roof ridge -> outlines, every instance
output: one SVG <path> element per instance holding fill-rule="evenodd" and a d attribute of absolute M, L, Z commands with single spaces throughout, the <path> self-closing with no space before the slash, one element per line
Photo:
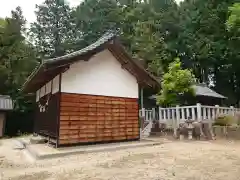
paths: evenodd
<path fill-rule="evenodd" d="M 45 64 L 50 63 L 62 60 L 62 59 L 69 58 L 76 56 L 78 56 L 84 53 L 90 49 L 91 49 L 103 44 L 116 36 L 116 34 L 111 31 L 108 31 L 105 33 L 99 38 L 94 42 L 91 44 L 81 49 L 65 55 L 58 57 L 47 59 L 42 62 Z"/>

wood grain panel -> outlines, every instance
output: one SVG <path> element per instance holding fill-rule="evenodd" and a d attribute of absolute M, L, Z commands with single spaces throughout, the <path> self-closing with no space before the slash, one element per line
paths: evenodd
<path fill-rule="evenodd" d="M 60 120 L 59 143 L 61 145 L 76 143 L 97 142 L 111 141 L 126 140 L 130 140 L 139 138 L 138 106 L 138 99 L 126 98 L 112 97 L 98 96 L 75 94 L 61 93 L 60 108 Z"/>

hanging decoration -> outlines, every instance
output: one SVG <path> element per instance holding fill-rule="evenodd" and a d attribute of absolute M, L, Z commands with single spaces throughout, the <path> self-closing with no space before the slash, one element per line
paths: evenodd
<path fill-rule="evenodd" d="M 46 100 L 45 104 L 41 104 L 40 100 L 38 104 L 38 105 L 40 113 L 41 112 L 45 112 L 49 102 L 50 96 L 52 94 L 48 94 L 47 96 L 47 100 Z"/>

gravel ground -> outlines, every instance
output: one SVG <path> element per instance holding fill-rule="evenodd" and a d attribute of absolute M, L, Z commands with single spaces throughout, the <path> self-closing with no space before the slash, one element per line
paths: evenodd
<path fill-rule="evenodd" d="M 159 146 L 137 148 L 112 152 L 97 153 L 77 155 L 62 158 L 37 161 L 32 163 L 26 160 L 22 151 L 12 149 L 12 140 L 2 140 L 0 147 L 0 180 L 10 179 L 15 180 L 71 180 L 158 180 L 239 180 L 240 160 L 240 142 L 217 141 L 211 142 L 196 141 L 190 142 L 181 142 L 179 141 L 169 142 Z"/>

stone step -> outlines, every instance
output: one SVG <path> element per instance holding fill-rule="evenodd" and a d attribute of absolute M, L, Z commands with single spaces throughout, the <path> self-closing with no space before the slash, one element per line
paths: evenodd
<path fill-rule="evenodd" d="M 151 132 L 173 132 L 173 129 L 159 129 L 153 128 L 152 127 Z"/>
<path fill-rule="evenodd" d="M 150 136 L 163 136 L 165 134 L 162 132 L 150 132 Z"/>

